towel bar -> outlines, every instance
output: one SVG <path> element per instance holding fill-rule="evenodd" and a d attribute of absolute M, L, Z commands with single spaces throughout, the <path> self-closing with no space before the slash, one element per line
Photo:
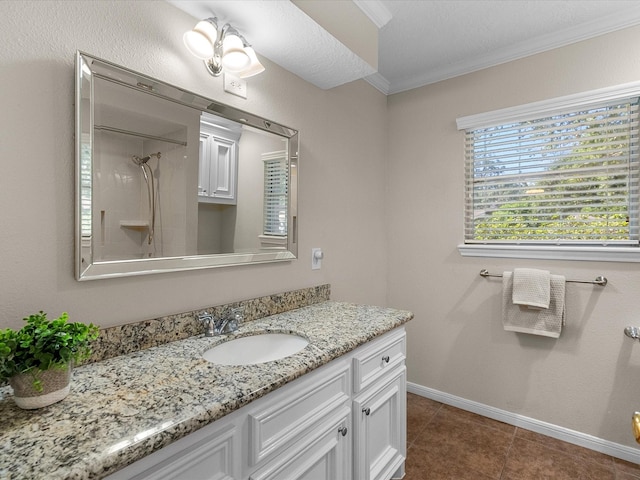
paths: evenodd
<path fill-rule="evenodd" d="M 591 281 L 571 280 L 566 280 L 566 282 L 577 283 L 595 284 L 603 287 L 607 285 L 608 281 L 606 277 L 600 275 L 595 278 L 596 279 Z M 486 269 L 482 269 L 479 274 L 483 277 L 502 277 L 502 274 L 492 274 Z"/>

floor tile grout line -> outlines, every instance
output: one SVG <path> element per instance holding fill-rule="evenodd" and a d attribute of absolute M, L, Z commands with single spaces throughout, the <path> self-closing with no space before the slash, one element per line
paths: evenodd
<path fill-rule="evenodd" d="M 617 470 L 614 457 L 604 454 L 609 460 L 607 464 L 591 458 L 586 458 L 576 453 L 571 453 L 561 449 L 553 447 L 546 443 L 541 441 L 521 437 L 517 437 L 522 441 L 534 443 L 554 452 L 567 456 L 579 461 L 597 464 L 610 469 Z M 560 440 L 563 444 L 567 444 L 576 447 L 582 448 L 590 453 L 592 451 L 588 448 L 566 442 Z M 520 430 L 527 431 L 531 431 L 520 427 L 516 427 Z"/>
<path fill-rule="evenodd" d="M 535 443 L 541 445 L 547 449 L 583 462 L 587 462 L 597 464 L 610 469 L 615 469 L 617 472 L 617 467 L 615 464 L 615 458 L 609 455 L 602 454 L 609 458 L 609 462 L 604 463 L 592 458 L 586 458 L 576 453 L 571 453 L 561 449 L 550 446 L 546 443 L 535 440 L 518 437 L 522 440 Z M 471 418 L 467 420 L 474 424 L 500 431 L 500 429 L 484 422 L 474 420 Z M 533 431 L 523 428 L 514 426 L 514 435 L 519 431 Z M 448 407 L 455 410 L 461 410 L 456 407 L 450 406 Z M 581 446 L 568 443 L 576 448 Z M 503 423 L 495 419 L 494 422 Z M 588 451 L 590 450 L 584 447 L 580 447 Z M 640 480 L 640 474 L 637 479 Z M 475 414 L 481 417 L 482 415 Z"/>
<path fill-rule="evenodd" d="M 446 406 L 443 404 L 445 411 L 456 412 L 456 411 L 463 412 L 469 414 L 474 415 L 481 418 L 486 421 L 475 420 L 473 417 L 467 417 L 464 421 L 471 423 L 475 425 L 480 426 L 494 430 L 498 431 L 502 431 L 504 430 L 492 424 L 500 424 L 505 425 L 514 429 L 514 432 L 517 427 L 513 425 L 478 414 L 456 407 L 452 406 Z"/>
<path fill-rule="evenodd" d="M 504 461 L 500 474 L 499 479 L 502 480 L 502 479 L 504 475 L 509 458 L 509 456 L 513 447 L 516 438 L 516 434 L 519 427 L 515 427 L 513 431 L 511 436 L 511 440 L 505 454 Z"/>
<path fill-rule="evenodd" d="M 606 465 L 602 463 L 576 455 L 567 452 L 560 449 L 551 447 L 544 443 L 533 440 L 530 440 L 525 438 L 519 437 L 520 442 L 521 441 L 538 445 L 544 449 L 571 459 L 577 463 L 584 464 L 591 464 L 598 465 L 610 471 L 614 476 L 617 480 L 618 475 L 614 460 L 611 458 L 612 461 L 610 465 Z"/>
<path fill-rule="evenodd" d="M 413 441 L 409 444 L 407 444 L 407 450 L 416 443 L 416 442 L 419 438 L 427 429 L 437 415 L 441 408 L 442 408 L 443 404 L 440 404 L 435 411 L 430 417 L 428 421 L 426 422 L 424 426 L 414 437 Z"/>
<path fill-rule="evenodd" d="M 640 472 L 630 471 L 625 471 L 625 465 L 617 462 L 616 458 L 609 455 L 597 459 L 589 458 L 586 454 L 582 456 L 581 451 L 563 450 L 562 446 L 565 442 L 546 444 L 543 439 L 544 435 L 530 437 L 522 433 L 532 431 L 519 427 L 513 426 L 508 445 L 504 452 L 504 460 L 499 474 L 496 478 L 500 480 L 507 480 L 511 478 L 507 476 L 508 472 L 507 468 L 512 457 L 518 450 L 516 446 L 516 440 L 537 445 L 543 448 L 549 452 L 553 452 L 564 457 L 580 463 L 588 468 L 588 464 L 601 467 L 613 475 L 613 479 L 620 480 L 624 478 L 633 478 L 640 480 Z M 449 411 L 447 405 L 438 402 L 427 407 L 420 405 L 412 405 L 412 410 L 424 414 L 429 412 L 423 427 L 414 436 L 413 442 L 407 446 L 407 450 L 417 444 L 421 437 L 428 436 L 429 430 L 437 419 L 442 419 Z M 484 421 L 476 421 L 472 416 L 464 418 L 466 423 L 497 431 L 505 431 Z M 423 477 L 414 477 L 412 474 L 411 479 L 416 480 Z M 453 407 L 452 413 L 460 409 Z"/>
<path fill-rule="evenodd" d="M 614 457 L 613 461 L 614 469 L 614 476 L 616 480 L 621 479 L 622 479 L 623 474 L 626 478 L 631 478 L 640 480 L 640 472 L 627 472 L 618 469 L 618 465 Z"/>

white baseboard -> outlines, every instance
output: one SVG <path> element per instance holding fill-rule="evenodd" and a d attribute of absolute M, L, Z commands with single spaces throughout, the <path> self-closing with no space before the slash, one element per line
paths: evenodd
<path fill-rule="evenodd" d="M 586 434 L 510 412 L 419 385 L 411 382 L 407 382 L 407 391 L 433 400 L 509 424 L 529 430 L 570 443 L 634 463 L 640 463 L 640 450 L 605 440 Z"/>

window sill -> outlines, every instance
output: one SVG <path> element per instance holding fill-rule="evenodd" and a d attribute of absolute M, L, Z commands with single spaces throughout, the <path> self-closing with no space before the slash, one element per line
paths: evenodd
<path fill-rule="evenodd" d="M 285 249 L 287 246 L 287 242 L 288 240 L 286 236 L 280 236 L 264 235 L 262 234 L 258 236 L 260 243 L 261 248 L 265 249 L 268 248 L 272 248 Z"/>
<path fill-rule="evenodd" d="M 494 245 L 472 244 L 457 245 L 461 256 L 476 257 L 514 258 L 527 259 L 593 261 L 624 262 L 640 262 L 640 248 L 632 247 L 585 247 L 563 246 L 539 246 L 517 245 Z"/>

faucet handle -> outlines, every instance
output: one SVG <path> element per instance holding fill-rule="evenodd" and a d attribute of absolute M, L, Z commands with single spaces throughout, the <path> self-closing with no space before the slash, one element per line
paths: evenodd
<path fill-rule="evenodd" d="M 238 329 L 240 324 L 243 320 L 243 314 L 244 310 L 242 307 L 238 307 L 232 309 L 225 314 L 226 323 L 223 330 L 226 333 L 234 332 Z"/>
<path fill-rule="evenodd" d="M 232 308 L 230 315 L 236 322 L 241 323 L 244 319 L 244 307 L 238 307 L 233 309 Z"/>
<path fill-rule="evenodd" d="M 214 328 L 215 328 L 215 324 L 214 320 L 213 315 L 207 312 L 203 312 L 196 317 L 204 325 L 205 331 L 205 336 L 210 337 L 215 335 Z"/>

